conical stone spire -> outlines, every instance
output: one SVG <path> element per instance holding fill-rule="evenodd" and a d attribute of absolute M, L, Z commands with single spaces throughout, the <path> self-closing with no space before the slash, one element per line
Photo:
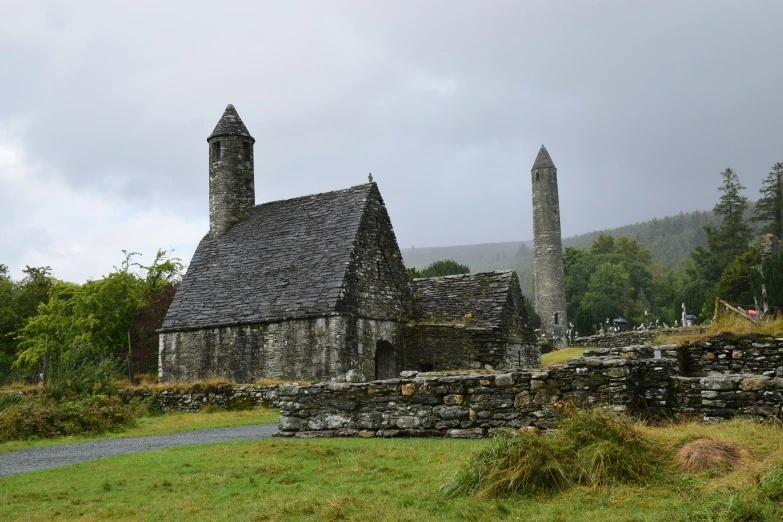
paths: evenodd
<path fill-rule="evenodd" d="M 254 141 L 255 141 L 242 121 L 235 108 L 232 104 L 228 104 L 221 118 L 214 129 L 212 133 L 208 138 L 208 141 L 214 138 L 224 136 L 240 136 L 249 138 Z"/>
<path fill-rule="evenodd" d="M 543 144 L 542 144 L 534 163 L 532 170 L 543 168 L 556 168 L 547 150 Z"/>

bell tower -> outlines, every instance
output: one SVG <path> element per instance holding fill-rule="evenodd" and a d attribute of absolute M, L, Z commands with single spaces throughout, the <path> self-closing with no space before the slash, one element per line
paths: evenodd
<path fill-rule="evenodd" d="M 244 218 L 249 210 L 255 206 L 254 169 L 253 149 L 255 141 L 245 126 L 233 105 L 229 104 L 212 133 L 207 139 L 209 146 L 209 186 L 210 208 L 210 237 L 217 238 L 224 234 L 235 224 Z"/>

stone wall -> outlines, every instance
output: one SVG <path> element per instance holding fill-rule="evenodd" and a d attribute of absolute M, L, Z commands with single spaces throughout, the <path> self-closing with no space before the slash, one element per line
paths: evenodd
<path fill-rule="evenodd" d="M 502 431 L 531 427 L 548 430 L 555 426 L 557 408 L 565 401 L 575 401 L 583 405 L 605 404 L 640 414 L 661 414 L 668 400 L 668 381 L 676 363 L 670 360 L 631 360 L 620 357 L 583 357 L 546 370 L 518 371 L 503 373 L 421 374 L 412 377 L 367 383 L 324 383 L 306 386 L 282 385 L 278 388 L 281 435 L 304 437 L 327 436 L 394 437 L 400 436 L 431 437 L 478 438 Z"/>
<path fill-rule="evenodd" d="M 375 353 L 378 340 L 385 340 L 395 347 L 401 347 L 403 323 L 390 321 L 377 321 L 346 316 L 330 316 L 247 325 L 227 326 L 211 328 L 162 332 L 159 339 L 159 382 L 196 380 L 212 377 L 243 383 L 252 383 L 260 379 L 320 380 L 339 375 L 354 368 L 371 380 L 375 375 Z M 402 370 L 402 353 L 396 349 L 394 365 L 395 374 Z"/>
<path fill-rule="evenodd" d="M 655 346 L 633 346 L 617 348 L 602 348 L 584 351 L 585 356 L 618 356 L 636 359 L 663 358 L 677 359 L 679 366 L 679 375 L 685 377 L 700 377 L 718 374 L 750 374 L 771 377 L 783 377 L 783 338 L 760 338 L 756 336 L 736 337 L 716 337 L 708 341 L 686 342 L 679 346 L 671 344 Z"/>
<path fill-rule="evenodd" d="M 783 339 L 731 337 L 682 345 L 640 346 L 587 350 L 585 355 L 546 369 L 488 373 L 417 374 L 405 371 L 404 378 L 366 383 L 324 383 L 305 386 L 284 384 L 278 388 L 281 435 L 302 437 L 329 436 L 392 437 L 398 436 L 476 438 L 499 432 L 529 427 L 549 429 L 555 426 L 558 406 L 570 401 L 580 407 L 607 406 L 641 417 L 664 418 L 698 417 L 706 421 L 739 415 L 780 416 L 783 403 Z"/>
<path fill-rule="evenodd" d="M 634 346 L 652 342 L 657 337 L 665 336 L 691 334 L 702 333 L 705 329 L 696 327 L 694 328 L 679 328 L 661 329 L 641 331 L 632 331 L 616 333 L 608 333 L 604 335 L 598 335 L 579 337 L 573 342 L 569 343 L 573 346 L 594 346 L 605 348 Z"/>
<path fill-rule="evenodd" d="M 475 328 L 458 324 L 434 324 L 409 324 L 404 328 L 405 344 L 404 369 L 408 370 L 425 371 L 445 371 L 463 369 L 471 369 L 536 368 L 541 366 L 540 348 L 535 342 L 523 342 L 503 329 Z"/>
<path fill-rule="evenodd" d="M 197 412 L 208 405 L 232 410 L 239 409 L 251 409 L 260 407 L 275 408 L 279 406 L 278 385 L 237 385 L 228 383 L 210 384 L 202 384 L 198 383 L 185 386 L 173 386 L 162 389 L 145 387 L 129 388 L 121 391 L 120 396 L 123 402 L 129 402 L 135 398 L 146 399 L 150 397 L 155 397 L 155 402 L 163 412 Z"/>

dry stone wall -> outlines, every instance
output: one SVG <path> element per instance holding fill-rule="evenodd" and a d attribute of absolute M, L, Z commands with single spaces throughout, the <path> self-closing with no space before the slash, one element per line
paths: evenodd
<path fill-rule="evenodd" d="M 164 412 L 197 412 L 207 406 L 219 407 L 231 410 L 236 409 L 252 409 L 260 407 L 275 408 L 279 407 L 278 385 L 239 385 L 228 383 L 218 384 L 195 384 L 181 387 L 173 386 L 163 389 L 143 387 L 126 389 L 121 392 L 120 397 L 126 403 L 136 398 L 146 399 L 154 396 L 156 405 Z"/>
<path fill-rule="evenodd" d="M 557 410 L 566 400 L 585 405 L 604 404 L 639 414 L 660 413 L 667 403 L 669 375 L 675 370 L 676 360 L 631 360 L 620 357 L 582 357 L 546 370 L 516 371 L 501 373 L 421 374 L 405 378 L 367 383 L 323 383 L 309 386 L 282 385 L 278 388 L 281 436 L 316 437 L 322 436 L 478 438 L 504 431 L 533 428 L 550 429 L 556 425 Z"/>
<path fill-rule="evenodd" d="M 582 407 L 604 406 L 626 411 L 635 416 L 657 418 L 697 418 L 707 421 L 741 415 L 783 418 L 783 339 L 738 338 L 732 337 L 682 345 L 638 346 L 589 350 L 582 356 L 542 370 L 485 373 L 419 374 L 403 371 L 403 378 L 369 383 L 324 383 L 313 385 L 281 385 L 278 389 L 281 435 L 303 437 L 334 436 L 385 437 L 433 437 L 478 438 L 500 432 L 534 428 L 547 430 L 556 426 L 558 408 L 567 401 Z"/>
<path fill-rule="evenodd" d="M 641 331 L 632 331 L 579 337 L 570 343 L 573 346 L 592 346 L 604 348 L 616 348 L 632 346 L 650 343 L 655 339 L 662 336 L 680 335 L 703 332 L 704 328 L 694 327 L 696 328 L 660 329 Z"/>

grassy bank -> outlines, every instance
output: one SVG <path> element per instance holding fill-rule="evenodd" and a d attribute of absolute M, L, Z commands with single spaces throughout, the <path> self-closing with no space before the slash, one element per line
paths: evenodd
<path fill-rule="evenodd" d="M 695 424 L 661 428 L 640 427 L 644 435 L 671 449 L 692 439 L 706 437 L 739 445 L 748 452 L 738 468 L 720 473 L 683 474 L 673 463 L 666 479 L 643 486 L 576 487 L 550 496 L 481 499 L 465 495 L 446 500 L 438 489 L 456 473 L 474 451 L 490 443 L 483 441 L 425 440 L 293 439 L 240 442 L 188 447 L 124 456 L 0 479 L 0 519 L 19 520 L 121 519 L 126 520 L 433 520 L 649 521 L 732 520 L 731 502 L 742 502 L 742 489 L 753 485 L 773 463 L 783 462 L 783 433 L 777 428 L 741 420 L 709 426 Z"/>
<path fill-rule="evenodd" d="M 580 357 L 584 351 L 591 348 L 585 347 L 570 347 L 552 351 L 542 355 L 542 365 L 546 367 L 552 364 L 559 364 L 564 363 L 569 359 L 576 357 Z"/>
<path fill-rule="evenodd" d="M 0 443 L 0 453 L 30 448 L 106 439 L 169 434 L 201 429 L 218 428 L 267 423 L 277 423 L 280 414 L 275 410 L 263 409 L 257 409 L 248 411 L 218 411 L 211 413 L 170 413 L 163 415 L 137 418 L 136 425 L 121 432 L 104 434 L 97 436 L 75 436 L 41 440 L 13 441 Z"/>

